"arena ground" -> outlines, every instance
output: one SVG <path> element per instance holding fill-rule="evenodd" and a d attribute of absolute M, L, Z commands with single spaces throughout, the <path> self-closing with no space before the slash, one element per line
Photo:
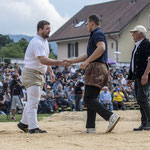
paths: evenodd
<path fill-rule="evenodd" d="M 95 134 L 80 134 L 85 128 L 86 112 L 64 112 L 56 114 L 39 122 L 41 129 L 45 129 L 49 132 L 45 134 L 37 134 L 31 135 L 28 133 L 24 133 L 17 129 L 15 122 L 11 123 L 0 123 L 0 149 L 3 150 L 150 150 L 150 131 L 133 132 L 132 129 L 140 125 L 140 115 L 138 110 L 128 111 L 116 111 L 121 117 L 121 119 L 112 133 L 107 134 L 105 133 L 108 123 L 101 118 L 97 114 L 97 123 L 96 127 L 97 133 Z"/>

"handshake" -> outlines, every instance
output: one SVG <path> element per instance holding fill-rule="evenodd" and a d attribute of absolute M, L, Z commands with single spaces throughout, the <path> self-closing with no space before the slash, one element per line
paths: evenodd
<path fill-rule="evenodd" d="M 71 66 L 72 63 L 71 60 L 67 59 L 62 61 L 61 60 L 60 66 L 65 67 L 67 67 Z"/>
<path fill-rule="evenodd" d="M 74 63 L 73 60 L 66 59 L 62 61 L 61 61 L 60 65 L 63 67 L 67 67 L 72 66 L 70 65 Z M 80 69 L 84 69 L 88 66 L 89 62 L 85 61 L 83 62 L 81 62 L 80 67 Z"/>

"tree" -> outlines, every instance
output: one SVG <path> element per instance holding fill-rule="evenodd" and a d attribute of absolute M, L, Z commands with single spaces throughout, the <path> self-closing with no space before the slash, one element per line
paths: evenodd
<path fill-rule="evenodd" d="M 22 48 L 19 44 L 15 43 L 12 43 L 8 44 L 5 46 L 1 48 L 0 53 L 0 57 L 16 58 L 24 58 L 24 53 Z"/>
<path fill-rule="evenodd" d="M 56 59 L 57 59 L 57 56 L 52 52 L 50 52 L 49 57 L 49 58 Z"/>
<path fill-rule="evenodd" d="M 49 58 L 56 59 L 57 59 L 57 54 L 56 56 L 53 52 L 53 48 L 52 50 L 50 43 L 49 45 L 50 53 L 49 54 Z"/>
<path fill-rule="evenodd" d="M 28 45 L 28 41 L 27 43 L 26 39 L 22 38 L 19 42 L 15 43 L 14 42 L 10 43 L 5 46 L 1 47 L 0 53 L 0 57 L 16 58 L 24 58 L 24 54 Z"/>
<path fill-rule="evenodd" d="M 20 45 L 18 46 L 21 46 L 24 53 L 25 53 L 26 50 L 29 43 L 28 42 L 26 39 L 22 38 L 23 39 L 19 40 L 20 41 L 16 43 Z"/>
<path fill-rule="evenodd" d="M 8 35 L 4 35 L 0 34 L 0 50 L 1 48 L 1 47 L 5 46 L 5 45 L 10 43 L 14 41 L 10 39 Z"/>

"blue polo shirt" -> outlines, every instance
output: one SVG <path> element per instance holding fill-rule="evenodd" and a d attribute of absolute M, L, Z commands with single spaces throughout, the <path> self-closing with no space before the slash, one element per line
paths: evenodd
<path fill-rule="evenodd" d="M 96 49 L 97 48 L 96 45 L 98 42 L 104 42 L 105 44 L 105 50 L 104 52 L 100 57 L 93 61 L 94 62 L 101 62 L 106 63 L 108 58 L 107 53 L 107 42 L 106 38 L 104 34 L 101 30 L 99 26 L 98 28 L 95 29 L 91 32 L 89 42 L 88 40 L 87 53 L 88 57 L 90 57 Z"/>

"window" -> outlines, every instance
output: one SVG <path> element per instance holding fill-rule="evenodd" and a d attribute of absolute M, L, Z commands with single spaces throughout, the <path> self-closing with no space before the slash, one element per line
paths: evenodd
<path fill-rule="evenodd" d="M 150 29 L 150 14 L 148 17 L 148 29 Z"/>
<path fill-rule="evenodd" d="M 68 58 L 73 57 L 78 57 L 78 42 L 74 42 L 76 43 L 68 43 Z"/>
<path fill-rule="evenodd" d="M 81 21 L 73 27 L 76 27 L 74 28 L 80 27 L 87 22 L 85 21 Z"/>
<path fill-rule="evenodd" d="M 113 49 L 113 43 L 111 43 L 111 49 Z"/>

